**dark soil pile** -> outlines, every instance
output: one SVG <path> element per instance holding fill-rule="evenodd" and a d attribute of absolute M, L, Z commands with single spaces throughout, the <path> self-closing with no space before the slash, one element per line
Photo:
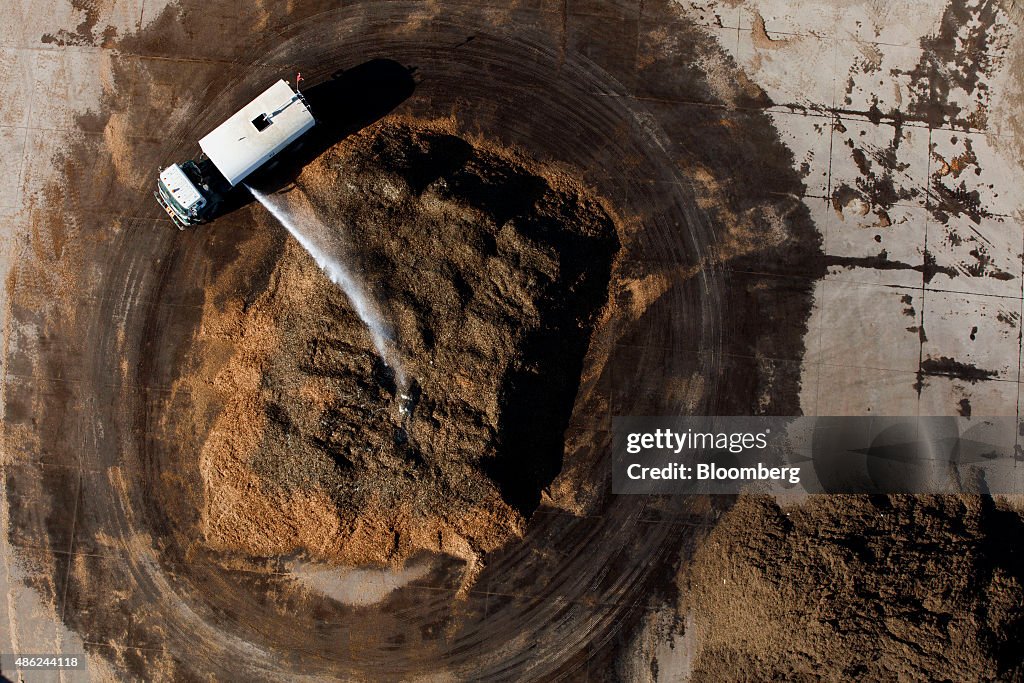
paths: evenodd
<path fill-rule="evenodd" d="M 578 187 L 506 152 L 484 150 L 450 133 L 392 124 L 375 126 L 333 148 L 304 170 L 294 187 L 278 197 L 300 213 L 317 216 L 392 327 L 400 374 L 383 364 L 345 294 L 323 274 L 310 256 L 290 238 L 260 293 L 222 308 L 209 306 L 202 326 L 231 356 L 208 350 L 209 361 L 195 375 L 216 378 L 201 391 L 213 391 L 223 408 L 200 458 L 208 496 L 203 525 L 207 542 L 217 548 L 266 555 L 298 550 L 342 562 L 401 562 L 419 550 L 447 552 L 471 562 L 516 535 L 561 467 L 564 439 L 590 337 L 607 299 L 611 265 L 618 247 L 615 226 L 601 205 Z M 271 229 L 278 229 L 260 208 L 253 211 Z"/>
<path fill-rule="evenodd" d="M 797 506 L 781 508 L 771 499 L 743 497 L 700 548 L 684 581 L 685 608 L 694 616 L 700 650 L 694 661 L 694 681 L 757 680 L 1019 680 L 1023 674 L 1020 655 L 1024 637 L 1024 556 L 1018 549 L 1024 526 L 1018 513 L 980 497 L 820 496 Z"/>

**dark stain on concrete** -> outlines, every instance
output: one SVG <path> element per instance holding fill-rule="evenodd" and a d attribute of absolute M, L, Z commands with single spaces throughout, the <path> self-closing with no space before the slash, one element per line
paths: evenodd
<path fill-rule="evenodd" d="M 970 402 L 968 398 L 963 398 L 959 401 L 958 408 L 958 414 L 963 417 L 971 417 L 972 411 Z"/>
<path fill-rule="evenodd" d="M 912 90 L 915 96 L 908 106 L 909 113 L 933 127 L 950 126 L 961 128 L 977 128 L 984 125 L 984 105 L 970 112 L 950 97 L 955 89 L 963 90 L 968 98 L 987 101 L 988 90 L 985 80 L 997 68 L 989 48 L 995 41 L 1000 7 L 998 0 L 984 0 L 974 7 L 965 0 L 954 0 L 946 5 L 937 34 L 922 39 L 920 43 L 923 53 L 918 65 L 908 73 L 912 80 Z"/>
<path fill-rule="evenodd" d="M 930 282 L 937 273 L 942 273 L 952 278 L 959 274 L 955 269 L 938 265 L 933 257 L 926 253 L 924 262 L 920 264 L 910 264 L 905 262 L 890 260 L 887 251 L 883 250 L 877 256 L 861 257 L 850 257 L 831 255 L 825 255 L 825 262 L 828 267 L 857 268 L 868 268 L 878 270 L 910 270 L 922 273 L 925 282 Z M 913 308 L 909 308 L 908 316 L 913 314 Z"/>
<path fill-rule="evenodd" d="M 108 25 L 97 35 L 96 31 L 100 15 L 96 0 L 70 0 L 70 4 L 73 9 L 84 14 L 82 22 L 72 31 L 61 29 L 55 33 L 48 33 L 41 36 L 40 41 L 45 44 L 54 44 L 60 46 L 86 46 L 93 47 L 97 46 L 109 48 L 114 46 L 117 36 L 117 30 L 114 26 Z"/>
<path fill-rule="evenodd" d="M 942 356 L 936 359 L 929 358 L 922 360 L 920 366 L 920 374 L 927 376 L 944 376 L 968 381 L 973 384 L 977 381 L 995 379 L 998 375 L 997 371 L 983 369 L 971 364 L 958 361 L 953 358 Z"/>

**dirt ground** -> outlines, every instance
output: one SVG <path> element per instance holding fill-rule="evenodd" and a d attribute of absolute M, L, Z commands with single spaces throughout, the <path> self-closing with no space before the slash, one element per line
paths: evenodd
<path fill-rule="evenodd" d="M 826 106 L 779 100 L 770 69 L 827 42 L 812 32 L 784 37 L 785 8 L 755 13 L 730 2 L 179 2 L 131 34 L 102 29 L 102 21 L 47 35 L 43 44 L 113 49 L 104 57 L 102 98 L 43 156 L 48 175 L 28 195 L 27 215 L 9 277 L 4 420 L 6 534 L 25 583 L 111 677 L 164 680 L 674 680 L 694 678 L 1019 678 L 1020 563 L 1013 550 L 1020 517 L 981 499 L 830 499 L 780 507 L 765 500 L 612 496 L 607 485 L 610 418 L 615 414 L 800 414 L 863 386 L 885 398 L 905 391 L 924 398 L 946 381 L 980 416 L 986 405 L 1006 408 L 1006 380 L 1019 357 L 1019 314 L 991 305 L 993 326 L 1018 346 L 995 370 L 975 358 L 996 347 L 963 347 L 956 364 L 938 368 L 922 345 L 940 338 L 942 316 L 932 307 L 924 334 L 924 285 L 946 278 L 989 288 L 1020 283 L 970 242 L 1016 233 L 982 211 L 970 156 L 924 147 L 924 187 L 910 187 L 904 153 L 996 111 L 970 73 L 996 69 L 983 34 L 997 26 L 1005 34 L 996 4 L 949 2 L 934 35 L 892 80 L 910 80 L 906 103 L 864 105 L 853 75 Z M 241 197 L 213 224 L 179 234 L 150 199 L 155 169 L 196 154 L 195 141 L 274 80 L 301 69 L 310 88 L 340 82 L 344 94 L 319 113 L 332 121 L 314 147 L 297 152 L 306 167 L 265 177 L 268 192 L 325 224 L 393 325 L 394 367 L 383 366 L 349 302 L 262 207 Z M 815 144 L 849 155 L 857 175 L 820 188 L 822 157 L 799 151 L 801 124 Z M 942 265 L 900 233 L 965 217 L 972 225 L 930 243 L 945 245 Z M 877 335 L 882 294 L 848 303 L 867 280 L 896 302 L 896 322 Z M 381 576 L 376 593 L 341 601 L 321 588 Z M 845 323 L 830 327 L 815 317 L 826 279 Z M 910 335 L 909 367 L 889 368 L 892 335 Z M 821 330 L 844 336 L 838 363 L 821 362 Z M 872 250 L 867 257 L 828 251 L 851 232 Z M 859 357 L 866 331 L 887 345 L 880 359 Z M 874 81 L 881 58 L 865 53 L 854 76 Z M 412 80 L 389 83 L 388 59 Z"/>

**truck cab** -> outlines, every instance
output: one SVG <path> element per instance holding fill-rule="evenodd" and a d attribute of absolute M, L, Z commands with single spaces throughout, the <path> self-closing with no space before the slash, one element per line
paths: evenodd
<path fill-rule="evenodd" d="M 204 222 L 214 215 L 221 200 L 221 190 L 208 167 L 205 176 L 199 163 L 191 160 L 178 164 L 174 164 L 161 171 L 158 176 L 157 190 L 154 194 L 157 200 L 174 223 L 181 229 Z"/>
<path fill-rule="evenodd" d="M 227 193 L 313 127 L 315 120 L 303 97 L 284 81 L 280 80 L 199 141 L 202 152 L 198 161 L 191 160 L 169 166 L 159 172 L 155 197 L 175 225 L 181 230 L 213 219 Z"/>

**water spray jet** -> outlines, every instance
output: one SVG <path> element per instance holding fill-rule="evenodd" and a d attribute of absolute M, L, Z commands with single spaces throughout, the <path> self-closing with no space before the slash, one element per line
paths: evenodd
<path fill-rule="evenodd" d="M 245 186 L 253 196 L 296 240 L 311 256 L 328 278 L 344 292 L 357 315 L 367 328 L 381 363 L 393 373 L 396 386 L 396 394 L 404 397 L 408 386 L 404 374 L 393 355 L 393 339 L 391 331 L 379 314 L 377 308 L 371 298 L 363 289 L 361 284 L 345 265 L 326 251 L 326 245 L 319 245 L 315 238 L 303 231 L 281 203 L 245 183 Z"/>

